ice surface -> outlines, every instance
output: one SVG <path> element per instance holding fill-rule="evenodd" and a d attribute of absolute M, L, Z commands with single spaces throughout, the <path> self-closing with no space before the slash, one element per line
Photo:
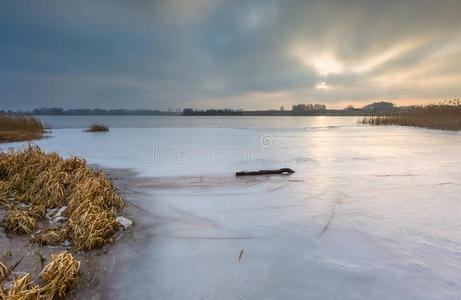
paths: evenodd
<path fill-rule="evenodd" d="M 142 209 L 137 219 L 132 244 L 115 243 L 119 252 L 104 284 L 103 297 L 116 299 L 459 299 L 461 292 L 461 134 L 457 133 L 402 127 L 325 127 L 303 128 L 137 128 L 114 128 L 103 134 L 88 134 L 79 129 L 53 130 L 52 137 L 36 142 L 47 151 L 56 150 L 63 154 L 84 156 L 89 162 L 110 168 L 132 168 L 144 175 L 155 177 L 132 202 Z M 235 171 L 290 167 L 296 171 L 294 175 L 251 178 L 234 178 Z"/>
<path fill-rule="evenodd" d="M 43 123 L 52 128 L 88 128 L 91 124 L 98 123 L 102 123 L 107 125 L 111 128 L 268 128 L 299 128 L 314 127 L 337 126 L 346 126 L 357 125 L 357 117 L 346 117 L 342 116 L 334 117 L 300 117 L 268 116 L 263 117 L 237 116 L 173 116 L 104 116 L 97 115 L 93 116 L 39 116 Z"/>

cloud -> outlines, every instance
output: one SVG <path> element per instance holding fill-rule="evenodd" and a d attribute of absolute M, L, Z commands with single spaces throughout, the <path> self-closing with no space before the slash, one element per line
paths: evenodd
<path fill-rule="evenodd" d="M 461 92 L 461 20 L 457 14 L 461 9 L 461 2 L 456 0 L 413 0 L 401 1 L 329 0 L 307 1 L 299 0 L 235 1 L 215 0 L 132 1 L 86 0 L 69 2 L 56 0 L 32 1 L 4 0 L 0 10 L 0 93 L 1 109 L 28 109 L 41 106 L 131 108 L 205 107 L 270 108 L 306 101 L 323 102 L 331 106 L 360 101 L 412 99 L 435 99 L 458 96 Z"/>

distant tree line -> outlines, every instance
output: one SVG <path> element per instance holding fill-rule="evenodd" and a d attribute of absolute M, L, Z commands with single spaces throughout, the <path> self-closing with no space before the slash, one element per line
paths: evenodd
<path fill-rule="evenodd" d="M 259 110 L 249 111 L 229 109 L 198 109 L 188 108 L 184 109 L 182 115 L 187 116 L 353 116 L 376 115 L 393 113 L 399 110 L 400 108 L 389 102 L 377 102 L 372 104 L 367 105 L 362 108 L 354 108 L 353 106 L 349 106 L 344 109 L 326 109 L 324 105 L 316 104 L 311 107 L 295 105 L 292 110 Z"/>
<path fill-rule="evenodd" d="M 184 108 L 182 115 L 189 116 L 198 115 L 203 116 L 224 115 L 231 116 L 235 116 L 244 115 L 245 112 L 243 110 L 225 109 L 208 109 L 202 110 L 204 109 L 198 109 L 186 108 L 185 110 Z"/>
<path fill-rule="evenodd" d="M 182 115 L 187 116 L 360 116 L 364 113 L 362 109 L 353 109 L 336 110 L 332 109 L 328 110 L 308 111 L 276 110 L 260 110 L 250 111 L 228 110 L 213 109 L 201 110 L 197 110 L 189 108 L 184 109 Z"/>
<path fill-rule="evenodd" d="M 323 106 L 318 104 L 311 109 L 273 110 L 258 110 L 246 111 L 242 109 L 200 109 L 186 108 L 181 111 L 167 111 L 144 109 L 74 109 L 52 108 L 38 108 L 31 111 L 0 111 L 0 113 L 19 114 L 48 115 L 78 116 L 79 115 L 162 115 L 207 116 L 359 116 L 384 115 L 395 114 L 409 107 L 398 107 L 389 102 L 377 102 L 365 106 L 361 108 L 356 108 L 349 106 L 343 109 L 327 109 Z M 294 106 L 299 108 L 299 105 Z"/>
<path fill-rule="evenodd" d="M 32 111 L 32 114 L 37 115 L 68 115 L 66 116 L 73 115 L 172 115 L 176 114 L 172 112 L 167 112 L 158 110 L 140 109 L 136 109 L 132 110 L 128 109 L 73 109 L 51 108 L 37 108 Z"/>

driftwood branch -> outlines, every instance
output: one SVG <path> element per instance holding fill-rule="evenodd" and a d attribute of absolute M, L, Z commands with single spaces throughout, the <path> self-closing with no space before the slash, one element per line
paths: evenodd
<path fill-rule="evenodd" d="M 245 171 L 240 172 L 236 172 L 236 176 L 250 176 L 261 175 L 280 174 L 284 174 L 286 175 L 291 174 L 296 172 L 289 168 L 281 168 L 283 169 L 273 170 L 267 170 L 251 171 L 247 172 Z"/>

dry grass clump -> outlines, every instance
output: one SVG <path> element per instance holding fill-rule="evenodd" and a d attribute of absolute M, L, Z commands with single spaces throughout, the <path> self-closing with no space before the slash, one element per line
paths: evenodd
<path fill-rule="evenodd" d="M 38 205 L 33 205 L 28 208 L 27 211 L 28 215 L 36 219 L 43 219 L 46 215 L 46 207 L 45 205 L 37 204 Z"/>
<path fill-rule="evenodd" d="M 54 246 L 58 245 L 62 243 L 66 240 L 67 236 L 67 229 L 62 227 L 56 227 L 52 228 L 48 228 L 44 230 L 37 232 L 32 239 L 32 241 L 38 244 L 43 246 L 47 245 Z"/>
<path fill-rule="evenodd" d="M 80 262 L 75 260 L 69 252 L 63 252 L 57 255 L 53 255 L 51 261 L 41 272 L 39 276 L 43 281 L 45 285 L 42 288 L 42 294 L 46 295 L 48 299 L 53 299 L 53 296 L 64 297 L 73 284 L 77 281 L 80 267 Z"/>
<path fill-rule="evenodd" d="M 76 250 L 89 250 L 103 246 L 103 245 L 113 240 L 111 238 L 118 228 L 118 224 L 114 214 L 94 204 L 83 203 L 76 208 L 70 216 L 69 223 L 70 236 Z"/>
<path fill-rule="evenodd" d="M 48 299 L 50 300 L 56 297 L 60 298 L 66 296 L 66 293 L 79 278 L 80 262 L 74 259 L 70 253 L 66 252 L 63 252 L 57 255 L 52 255 L 50 263 L 46 265 L 39 275 L 42 282 L 42 286 L 34 284 L 29 273 L 27 273 L 15 279 L 8 291 L 5 292 L 1 287 L 0 289 L 0 299 L 23 300 Z"/>
<path fill-rule="evenodd" d="M 22 233 L 31 234 L 36 228 L 36 219 L 45 219 L 46 211 L 52 209 L 65 209 L 62 218 L 62 230 L 50 230 L 37 234 L 33 240 L 41 244 L 55 244 L 59 240 L 69 239 L 75 249 L 90 250 L 111 242 L 111 238 L 117 229 L 116 213 L 124 204 L 122 198 L 116 191 L 110 180 L 101 172 L 92 171 L 83 159 L 75 158 L 64 159 L 55 153 L 46 154 L 36 146 L 30 146 L 23 150 L 0 153 L 0 203 L 8 210 L 3 222 L 6 231 L 12 233 Z"/>
<path fill-rule="evenodd" d="M 10 273 L 10 269 L 6 265 L 1 262 L 0 263 L 0 282 L 1 282 L 5 279 L 7 278 Z"/>
<path fill-rule="evenodd" d="M 103 124 L 98 123 L 94 123 L 85 131 L 88 132 L 105 132 L 109 131 L 109 127 Z"/>
<path fill-rule="evenodd" d="M 116 220 L 118 210 L 124 206 L 124 201 L 116 191 L 111 181 L 101 172 L 95 172 L 88 167 L 85 160 L 77 158 L 64 159 L 55 153 L 46 154 L 36 146 L 30 146 L 20 151 L 0 152 L 0 207 L 7 211 L 1 224 L 7 233 L 24 234 L 31 234 L 37 229 L 37 221 L 41 220 L 40 224 L 49 224 L 46 228 L 34 234 L 31 240 L 40 245 L 59 245 L 68 240 L 74 250 L 91 250 L 112 242 L 114 233 L 120 228 Z M 41 286 L 33 284 L 30 274 L 26 274 L 16 279 L 9 290 L 5 292 L 0 285 L 0 299 L 53 299 L 57 297 L 63 297 L 78 278 L 80 263 L 74 259 L 70 253 L 64 252 L 58 255 L 53 255 L 51 261 L 40 273 Z M 0 262 L 0 282 L 9 276 L 10 270 Z"/>
<path fill-rule="evenodd" d="M 11 142 L 29 140 L 37 139 L 41 138 L 44 133 L 44 127 L 40 120 L 32 116 L 18 115 L 10 115 L 2 113 L 0 115 L 0 142 Z"/>
<path fill-rule="evenodd" d="M 21 300 L 31 300 L 40 299 L 40 293 L 41 291 L 38 285 L 34 285 L 31 278 L 31 275 L 28 273 L 21 276 L 14 281 L 12 286 L 6 294 L 0 289 L 0 295 L 2 299 Z M 47 298 L 50 299 L 52 298 Z"/>
<path fill-rule="evenodd" d="M 2 222 L 3 227 L 4 225 L 6 233 L 25 234 L 30 234 L 36 229 L 37 225 L 36 219 L 34 217 L 30 216 L 28 212 L 24 210 L 12 209 L 7 212 Z"/>
<path fill-rule="evenodd" d="M 397 112 L 390 115 L 376 116 L 366 117 L 359 121 L 360 123 L 372 125 L 390 125 L 413 126 L 435 129 L 452 130 L 461 130 L 461 103 L 460 99 L 453 100 L 442 102 L 436 105 L 416 106 L 401 109 Z"/>

